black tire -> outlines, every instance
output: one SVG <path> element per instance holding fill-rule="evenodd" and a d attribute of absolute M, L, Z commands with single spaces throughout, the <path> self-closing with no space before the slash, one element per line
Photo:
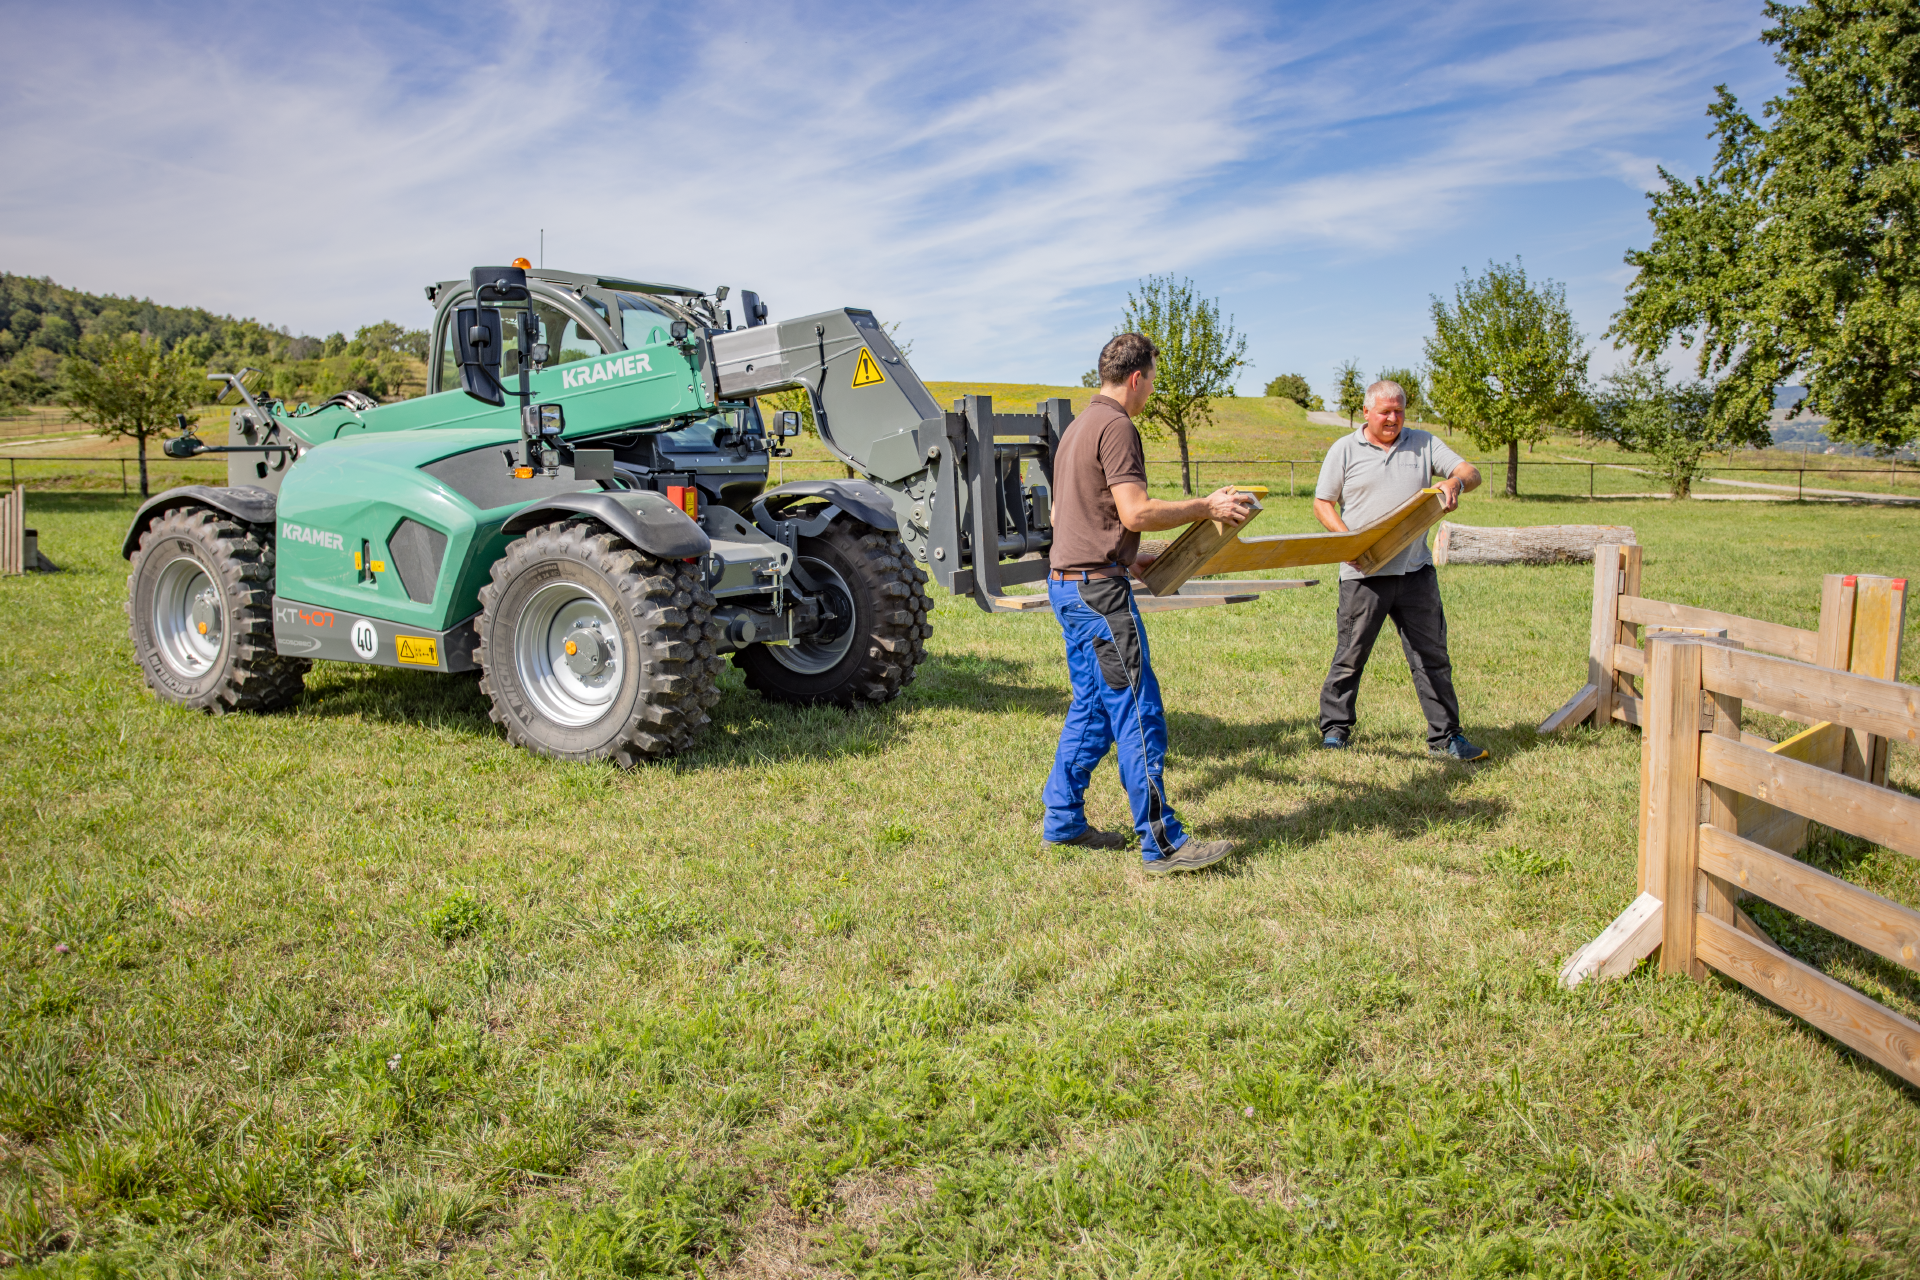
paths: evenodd
<path fill-rule="evenodd" d="M 844 584 L 853 606 L 852 624 L 826 642 L 804 641 L 792 646 L 753 644 L 736 651 L 731 661 L 744 672 L 746 684 L 770 700 L 800 705 L 828 703 L 845 707 L 889 701 L 913 680 L 931 630 L 927 574 L 915 564 L 898 536 L 848 520 L 834 522 L 820 536 L 800 539 L 798 549 L 803 565 L 817 578 L 826 577 L 835 592 Z"/>
<path fill-rule="evenodd" d="M 275 557 L 270 535 L 205 507 L 172 508 L 151 523 L 143 534 L 129 570 L 127 608 L 131 638 L 149 686 L 165 701 L 218 714 L 236 711 L 271 712 L 293 705 L 301 696 L 310 660 L 279 655 L 274 648 L 272 609 Z"/>
<path fill-rule="evenodd" d="M 719 625 L 710 620 L 714 600 L 696 566 L 647 556 L 592 521 L 542 525 L 508 546 L 482 591 L 477 658 L 483 671 L 481 688 L 510 741 L 540 755 L 575 761 L 610 759 L 624 767 L 689 749 L 709 720 L 706 711 L 717 699 Z M 582 672 L 563 651 L 577 635 L 598 667 Z"/>

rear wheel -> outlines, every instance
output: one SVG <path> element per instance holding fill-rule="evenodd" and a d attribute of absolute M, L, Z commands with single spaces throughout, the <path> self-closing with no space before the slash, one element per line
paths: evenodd
<path fill-rule="evenodd" d="M 539 527 L 509 546 L 482 591 L 478 659 L 483 671 L 481 687 L 511 741 L 537 753 L 567 760 L 611 759 L 624 766 L 689 749 L 708 720 L 706 709 L 718 699 L 712 599 L 696 566 L 651 558 L 592 522 L 568 522 Z"/>
<path fill-rule="evenodd" d="M 753 644 L 740 649 L 731 660 L 744 672 L 747 685 L 771 700 L 804 705 L 826 703 L 843 706 L 890 701 L 913 679 L 931 631 L 925 572 L 916 566 L 898 536 L 851 521 L 833 523 L 820 536 L 799 539 L 799 564 L 819 586 L 834 615 L 818 632 L 786 644 Z"/>
<path fill-rule="evenodd" d="M 231 711 L 269 712 L 290 706 L 300 698 L 309 660 L 278 655 L 274 647 L 272 617 L 274 558 L 270 540 L 249 527 L 206 508 L 192 507 L 166 511 L 143 533 L 128 576 L 128 613 L 131 638 L 149 685 L 162 700 L 219 714 Z"/>

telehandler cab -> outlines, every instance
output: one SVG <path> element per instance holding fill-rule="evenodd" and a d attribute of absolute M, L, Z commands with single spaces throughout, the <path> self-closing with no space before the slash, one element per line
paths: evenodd
<path fill-rule="evenodd" d="M 226 452 L 229 483 L 172 488 L 142 505 L 127 534 L 130 633 L 149 684 L 162 699 L 212 712 L 275 710 L 296 701 L 315 658 L 480 676 L 493 716 L 514 743 L 552 757 L 633 762 L 687 749 L 707 722 L 724 654 L 762 696 L 790 703 L 883 703 L 912 680 L 930 632 L 928 581 L 994 609 L 1006 586 L 1045 577 L 1053 451 L 1071 416 L 1066 399 L 1045 401 L 1034 415 L 996 415 L 988 397 L 968 396 L 943 413 L 871 312 L 851 307 L 769 324 L 765 303 L 743 291 L 745 325 L 733 327 L 725 286 L 711 291 L 530 267 L 522 260 L 426 288 L 435 310 L 427 396 L 384 405 L 351 391 L 309 408 L 261 397 L 245 372 L 210 376 L 238 398 L 224 447 L 202 443 L 189 429 L 165 446 L 170 457 Z M 864 479 L 799 481 L 768 488 L 769 461 L 800 428 L 798 413 L 764 420 L 757 396 L 794 387 L 806 393 L 822 443 Z"/>

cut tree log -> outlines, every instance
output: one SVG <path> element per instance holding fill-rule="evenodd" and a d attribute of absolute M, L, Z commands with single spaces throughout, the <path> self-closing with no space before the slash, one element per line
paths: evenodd
<path fill-rule="evenodd" d="M 1605 544 L 1635 545 L 1634 531 L 1628 526 L 1594 525 L 1559 525 L 1520 527 L 1478 527 L 1442 521 L 1433 544 L 1433 557 L 1436 564 L 1539 564 L 1593 562 L 1596 547 Z"/>

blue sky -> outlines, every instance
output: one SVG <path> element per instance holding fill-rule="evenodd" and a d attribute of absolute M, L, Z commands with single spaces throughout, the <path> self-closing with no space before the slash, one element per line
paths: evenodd
<path fill-rule="evenodd" d="M 1648 239 L 1645 196 L 1659 164 L 1690 177 L 1710 163 L 1705 104 L 1724 81 L 1753 109 L 1780 87 L 1758 2 L 1243 5 L 1117 0 L 1047 4 L 250 4 L 31 5 L 5 2 L 10 70 L 0 85 L 0 269 L 246 315 L 320 335 L 382 318 L 425 324 L 424 283 L 545 247 L 547 265 L 763 293 L 776 317 L 857 304 L 902 322 L 926 378 L 1076 382 L 1116 323 L 1129 286 L 1149 272 L 1190 275 L 1251 337 L 1243 392 L 1282 372 L 1301 372 L 1324 393 L 1344 357 L 1374 369 L 1419 361 L 1430 297 L 1496 258 L 1563 282 L 1604 372 L 1617 358 L 1602 336 L 1630 277 L 1621 254 Z"/>

